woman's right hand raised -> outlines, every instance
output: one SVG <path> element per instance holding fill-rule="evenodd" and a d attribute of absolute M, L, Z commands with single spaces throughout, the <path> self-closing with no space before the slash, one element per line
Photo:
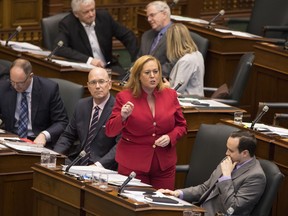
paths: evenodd
<path fill-rule="evenodd" d="M 131 114 L 134 108 L 134 104 L 131 102 L 129 101 L 123 105 L 121 109 L 122 122 L 123 121 L 125 121 Z"/>

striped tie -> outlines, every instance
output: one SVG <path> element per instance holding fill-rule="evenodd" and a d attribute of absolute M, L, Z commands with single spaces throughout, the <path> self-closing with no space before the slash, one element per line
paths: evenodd
<path fill-rule="evenodd" d="M 17 134 L 18 132 L 19 137 L 24 138 L 26 138 L 28 133 L 28 106 L 27 97 L 27 92 L 22 92 L 22 97 L 20 105 L 20 111 L 18 125 L 18 129 Z"/>
<path fill-rule="evenodd" d="M 93 109 L 95 109 L 92 120 L 90 126 L 88 134 L 88 136 L 84 149 L 86 153 L 85 158 L 84 156 L 80 162 L 80 165 L 88 165 L 90 157 L 91 149 L 91 145 L 93 138 L 94 137 L 97 124 L 98 121 L 99 111 L 100 108 L 97 106 Z"/>

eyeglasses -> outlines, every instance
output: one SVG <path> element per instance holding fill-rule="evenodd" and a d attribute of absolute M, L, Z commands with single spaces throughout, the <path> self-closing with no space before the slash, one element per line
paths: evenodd
<path fill-rule="evenodd" d="M 16 86 L 14 85 L 21 86 L 25 85 L 25 84 L 30 76 L 30 74 L 29 74 L 24 81 L 20 82 L 15 82 L 10 79 L 9 82 L 10 80 L 11 85 Z"/>
<path fill-rule="evenodd" d="M 149 18 L 153 18 L 152 19 L 158 14 L 164 11 L 161 11 L 163 10 L 153 13 L 152 13 L 148 15 L 147 15 L 146 19 L 148 20 Z"/>
<path fill-rule="evenodd" d="M 109 80 L 105 80 L 102 79 L 98 80 L 93 80 L 88 82 L 87 81 L 88 85 L 92 86 L 96 86 L 98 82 L 99 86 L 105 85 L 104 84 L 108 82 L 109 82 Z"/>

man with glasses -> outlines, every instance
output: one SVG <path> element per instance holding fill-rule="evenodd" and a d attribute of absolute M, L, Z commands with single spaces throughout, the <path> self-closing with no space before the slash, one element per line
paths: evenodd
<path fill-rule="evenodd" d="M 61 40 L 64 44 L 56 53 L 57 55 L 72 59 L 99 67 L 107 67 L 111 68 L 113 72 L 118 72 L 120 80 L 125 75 L 125 71 L 118 62 L 117 59 L 112 56 L 112 42 L 114 37 L 124 44 L 129 52 L 132 62 L 134 61 L 138 51 L 137 43 L 137 39 L 133 32 L 114 20 L 108 12 L 104 10 L 96 10 L 96 4 L 94 0 L 72 0 L 71 2 L 72 12 L 61 20 L 59 24 L 59 33 L 56 43 Z"/>
<path fill-rule="evenodd" d="M 0 115 L 3 121 L 5 130 L 19 135 L 19 137 L 31 139 L 36 143 L 45 145 L 45 147 L 52 148 L 65 128 L 68 123 L 67 115 L 62 101 L 60 97 L 58 84 L 48 79 L 36 76 L 33 74 L 30 62 L 24 59 L 16 59 L 12 64 L 10 68 L 10 80 L 0 81 L 0 88 L 1 95 L 0 106 Z"/>
<path fill-rule="evenodd" d="M 153 1 L 146 6 L 146 11 L 147 19 L 152 29 L 148 30 L 142 35 L 141 42 L 141 47 L 139 52 L 138 57 L 149 54 L 157 58 L 160 62 L 162 66 L 163 77 L 167 78 L 168 77 L 173 66 L 167 58 L 166 53 L 166 32 L 168 28 L 171 24 L 170 16 L 171 14 L 170 9 L 166 2 L 162 1 Z"/>
<path fill-rule="evenodd" d="M 105 69 L 98 67 L 93 69 L 89 72 L 87 85 L 91 95 L 90 97 L 84 98 L 79 101 L 75 108 L 74 114 L 67 127 L 59 139 L 54 149 L 57 152 L 62 153 L 68 156 L 69 160 L 73 161 L 83 149 L 86 153 L 85 157 L 80 160 L 79 165 L 94 165 L 107 168 L 108 169 L 116 169 L 115 155 L 116 145 L 119 136 L 110 138 L 105 135 L 105 123 L 109 118 L 114 104 L 115 98 L 109 93 L 112 85 L 110 76 Z M 79 143 L 74 143 L 79 140 Z"/>

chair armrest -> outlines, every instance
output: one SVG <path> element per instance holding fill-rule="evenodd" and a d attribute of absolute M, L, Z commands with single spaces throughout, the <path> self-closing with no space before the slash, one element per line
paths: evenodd
<path fill-rule="evenodd" d="M 189 169 L 189 165 L 188 164 L 186 165 L 176 165 L 176 172 L 183 172 L 188 173 Z"/>
<path fill-rule="evenodd" d="M 218 88 L 210 87 L 204 87 L 203 90 L 204 88 L 204 92 L 210 93 L 214 93 L 217 89 Z"/>
<path fill-rule="evenodd" d="M 236 17 L 232 17 L 230 18 L 225 18 L 225 21 L 227 25 L 240 24 L 244 24 L 248 25 L 248 24 L 250 20 L 250 18 L 242 17 L 244 18 Z"/>
<path fill-rule="evenodd" d="M 264 25 L 263 30 L 265 36 L 265 33 L 269 31 L 278 32 L 288 32 L 288 26 L 265 26 Z"/>

